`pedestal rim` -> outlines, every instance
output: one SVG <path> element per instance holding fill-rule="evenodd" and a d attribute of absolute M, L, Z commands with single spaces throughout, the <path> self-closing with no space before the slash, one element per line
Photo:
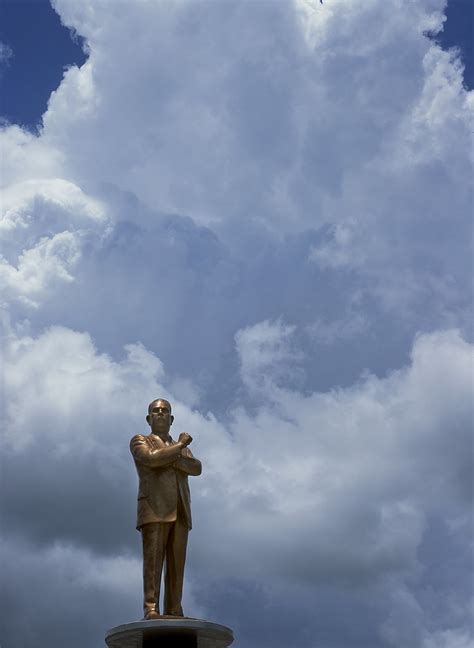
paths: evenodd
<path fill-rule="evenodd" d="M 117 634 L 129 631 L 134 631 L 160 629 L 177 629 L 179 628 L 192 630 L 193 629 L 204 632 L 208 631 L 223 635 L 229 635 L 234 639 L 234 635 L 232 629 L 227 626 L 214 622 L 188 617 L 176 617 L 172 618 L 165 618 L 149 620 L 139 620 L 115 626 L 106 631 L 105 638 L 106 640 Z"/>

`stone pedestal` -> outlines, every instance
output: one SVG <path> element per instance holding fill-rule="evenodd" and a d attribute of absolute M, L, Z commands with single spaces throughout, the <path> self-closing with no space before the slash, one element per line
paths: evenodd
<path fill-rule="evenodd" d="M 165 617 L 155 620 L 134 622 L 114 627 L 106 633 L 105 641 L 109 648 L 227 648 L 234 640 L 232 629 L 222 625 L 202 620 L 189 618 Z"/>

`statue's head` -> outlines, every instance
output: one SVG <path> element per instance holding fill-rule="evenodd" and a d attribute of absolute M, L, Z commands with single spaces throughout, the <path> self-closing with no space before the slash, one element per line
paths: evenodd
<path fill-rule="evenodd" d="M 154 434 L 159 434 L 168 433 L 174 419 L 171 413 L 171 404 L 165 399 L 156 399 L 149 404 L 146 419 Z"/>

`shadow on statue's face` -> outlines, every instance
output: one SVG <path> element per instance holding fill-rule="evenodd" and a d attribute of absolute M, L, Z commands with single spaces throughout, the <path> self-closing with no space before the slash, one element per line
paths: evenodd
<path fill-rule="evenodd" d="M 159 399 L 151 403 L 149 407 L 149 412 L 146 418 L 147 421 L 150 426 L 153 433 L 159 435 L 168 434 L 170 428 L 173 422 L 174 418 L 171 414 L 171 407 L 167 401 Z"/>

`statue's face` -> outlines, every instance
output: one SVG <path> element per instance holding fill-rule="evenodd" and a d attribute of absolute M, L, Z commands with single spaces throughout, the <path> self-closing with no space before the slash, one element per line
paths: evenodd
<path fill-rule="evenodd" d="M 156 400 L 151 403 L 149 407 L 149 413 L 147 417 L 147 421 L 151 427 L 153 433 L 160 434 L 168 433 L 174 419 L 174 418 L 171 414 L 171 410 L 167 401 L 161 400 Z"/>

